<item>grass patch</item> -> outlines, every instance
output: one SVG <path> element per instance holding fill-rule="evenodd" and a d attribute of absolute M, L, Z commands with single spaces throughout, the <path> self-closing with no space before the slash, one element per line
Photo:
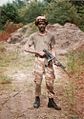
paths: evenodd
<path fill-rule="evenodd" d="M 34 56 L 32 56 L 28 54 L 29 55 L 25 55 L 23 54 L 22 56 L 22 51 L 21 53 L 20 49 L 17 48 L 17 50 L 14 46 L 13 50 L 10 50 L 11 48 L 8 50 L 7 49 L 5 43 L 0 43 L 0 83 L 3 84 L 10 83 L 11 81 L 11 80 L 8 76 L 7 72 L 10 73 L 13 71 L 15 71 L 19 70 L 17 71 L 22 70 L 20 71 L 24 70 L 22 71 L 27 70 L 32 70 L 32 68 L 34 61 Z"/>
<path fill-rule="evenodd" d="M 0 84 L 7 84 L 11 83 L 11 80 L 8 76 L 4 75 L 0 75 Z"/>
<path fill-rule="evenodd" d="M 17 60 L 18 59 L 18 55 L 17 52 L 9 52 L 11 53 L 4 52 L 6 53 L 1 53 L 0 58 L 0 67 L 5 67 L 9 66 L 9 65 L 13 60 Z"/>
<path fill-rule="evenodd" d="M 4 43 L 0 43 L 0 68 L 7 67 L 9 66 L 12 61 L 16 61 L 17 62 L 19 54 L 18 56 L 19 53 L 18 50 L 12 51 L 6 51 L 8 50 L 4 47 L 6 47 Z"/>
<path fill-rule="evenodd" d="M 73 52 L 69 53 L 68 58 L 68 64 L 67 62 L 68 69 L 72 74 L 76 73 L 80 74 L 78 73 L 84 72 L 84 51 L 80 51 L 82 52 Z"/>
<path fill-rule="evenodd" d="M 23 68 L 22 67 L 24 68 L 27 67 L 31 67 L 33 63 L 34 59 L 34 57 L 29 55 L 29 54 L 25 56 L 24 55 L 22 56 L 20 55 L 21 51 L 20 53 L 19 49 L 12 51 L 6 51 L 5 46 L 2 44 L 0 44 L 0 68 L 10 67 L 8 66 L 13 67 Z"/>
<path fill-rule="evenodd" d="M 65 87 L 65 91 L 64 94 L 67 99 L 68 104 L 69 108 L 70 111 L 74 109 L 73 108 L 75 104 L 75 86 L 72 81 L 69 81 L 68 85 Z"/>

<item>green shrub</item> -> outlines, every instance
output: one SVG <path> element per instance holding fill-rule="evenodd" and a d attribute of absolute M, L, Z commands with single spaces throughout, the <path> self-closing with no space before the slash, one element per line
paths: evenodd
<path fill-rule="evenodd" d="M 77 11 L 75 7 L 73 6 L 72 5 L 72 4 L 67 1 L 63 0 L 64 1 L 58 1 L 50 2 L 47 7 L 45 12 L 48 19 L 50 23 L 58 23 L 63 24 L 67 22 L 71 22 L 77 24 L 79 24 L 80 20 L 79 16 L 77 15 Z"/>
<path fill-rule="evenodd" d="M 24 16 L 24 22 L 29 23 L 34 21 L 37 16 L 42 15 L 45 7 L 44 8 L 45 5 L 41 2 L 34 2 L 36 1 L 32 2 L 26 6 L 29 8 L 27 8 L 25 13 Z"/>

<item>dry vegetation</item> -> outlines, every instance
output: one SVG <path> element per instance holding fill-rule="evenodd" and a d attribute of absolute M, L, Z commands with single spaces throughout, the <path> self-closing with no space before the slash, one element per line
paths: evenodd
<path fill-rule="evenodd" d="M 9 35 L 18 29 L 24 25 L 20 23 L 18 24 L 16 24 L 12 22 L 7 22 L 9 23 L 6 23 L 4 27 L 4 31 L 0 31 L 0 41 L 5 41 L 12 35 Z"/>

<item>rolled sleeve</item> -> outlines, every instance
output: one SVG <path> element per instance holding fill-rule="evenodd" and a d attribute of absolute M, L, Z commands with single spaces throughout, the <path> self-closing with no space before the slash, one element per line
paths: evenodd
<path fill-rule="evenodd" d="M 30 36 L 29 37 L 27 42 L 29 47 L 30 47 L 34 44 L 32 35 Z"/>
<path fill-rule="evenodd" d="M 50 41 L 50 48 L 53 49 L 56 43 L 55 38 L 53 35 Z"/>
<path fill-rule="evenodd" d="M 33 41 L 33 37 L 31 36 L 30 35 L 25 45 L 24 49 L 27 50 L 29 49 L 29 47 L 33 46 L 34 42 Z"/>

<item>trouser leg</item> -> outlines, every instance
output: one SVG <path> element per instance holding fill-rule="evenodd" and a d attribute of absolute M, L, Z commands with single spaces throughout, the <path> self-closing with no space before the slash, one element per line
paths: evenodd
<path fill-rule="evenodd" d="M 61 110 L 61 107 L 60 107 L 55 103 L 54 98 L 54 93 L 55 95 L 54 90 L 54 78 L 55 80 L 54 70 L 52 66 L 50 67 L 46 67 L 46 71 L 45 69 L 46 75 L 46 84 L 48 95 L 49 101 L 48 102 L 48 106 L 49 108 L 53 108 L 57 110 Z"/>
<path fill-rule="evenodd" d="M 40 96 L 41 92 L 41 84 L 43 76 L 44 68 L 44 60 L 41 58 L 36 58 L 35 63 L 34 75 L 35 89 L 35 96 Z"/>
<path fill-rule="evenodd" d="M 54 81 L 55 77 L 53 67 L 51 65 L 50 67 L 46 67 L 45 70 L 45 72 L 46 84 L 48 96 L 49 98 L 53 98 L 55 93 L 54 92 Z"/>
<path fill-rule="evenodd" d="M 42 76 L 36 72 L 35 73 L 35 80 L 34 78 L 35 86 L 35 96 L 40 96 L 41 94 L 41 88 Z"/>
<path fill-rule="evenodd" d="M 35 62 L 35 66 L 34 75 L 35 89 L 35 98 L 34 105 L 33 103 L 34 108 L 39 108 L 40 104 L 40 100 L 41 90 L 41 84 L 43 76 L 44 68 L 43 61 L 41 60 L 43 59 L 37 58 Z"/>

